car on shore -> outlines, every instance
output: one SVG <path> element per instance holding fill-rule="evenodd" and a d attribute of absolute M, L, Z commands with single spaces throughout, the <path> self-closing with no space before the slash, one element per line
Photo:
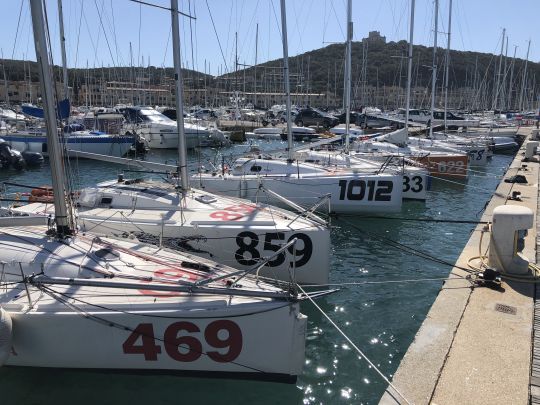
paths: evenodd
<path fill-rule="evenodd" d="M 330 114 L 324 112 L 315 108 L 306 108 L 299 111 L 294 120 L 295 125 L 302 127 L 303 126 L 319 126 L 323 127 L 327 129 L 331 128 L 339 124 L 339 120 L 334 116 Z"/>

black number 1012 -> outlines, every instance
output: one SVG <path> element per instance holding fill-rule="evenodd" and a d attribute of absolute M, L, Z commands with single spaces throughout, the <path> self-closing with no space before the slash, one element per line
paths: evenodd
<path fill-rule="evenodd" d="M 339 200 L 362 200 L 367 199 L 367 201 L 391 201 L 391 195 L 393 188 L 393 182 L 386 180 L 368 180 L 368 181 L 357 179 L 348 181 L 346 180 L 339 180 L 340 193 Z"/>

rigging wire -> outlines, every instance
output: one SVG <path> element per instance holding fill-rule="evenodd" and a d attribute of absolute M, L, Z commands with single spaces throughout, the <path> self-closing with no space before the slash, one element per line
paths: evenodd
<path fill-rule="evenodd" d="M 224 54 L 219 35 L 218 35 L 213 16 L 208 3 L 208 0 L 206 0 L 206 4 L 210 17 L 214 31 L 218 44 L 220 51 L 225 67 L 225 72 L 228 73 L 229 71 L 227 64 L 227 62 Z M 130 0 L 133 1 L 135 0 Z"/>
<path fill-rule="evenodd" d="M 21 6 L 19 12 L 15 37 L 14 41 L 13 46 L 12 52 L 11 59 L 14 59 L 14 56 L 17 42 L 19 30 L 20 22 L 23 9 L 24 1 L 21 1 Z"/>
<path fill-rule="evenodd" d="M 170 12 L 172 9 L 168 7 L 155 4 L 140 0 L 126 0 L 128 1 L 142 5 L 144 5 L 161 9 L 166 10 Z M 185 13 L 178 10 L 178 14 L 191 19 L 196 19 L 196 17 L 190 15 Z"/>
<path fill-rule="evenodd" d="M 302 292 L 315 307 L 345 339 L 354 348 L 361 358 L 364 358 L 367 362 L 379 375 L 405 402 L 406 404 L 411 405 L 411 403 L 407 399 L 395 386 L 369 358 L 365 354 L 343 331 L 330 317 L 306 292 L 301 286 L 297 284 L 298 289 Z M 392 394 L 388 390 L 387 391 L 391 396 Z"/>
<path fill-rule="evenodd" d="M 358 286 L 376 284 L 393 284 L 410 283 L 434 281 L 444 281 L 442 282 L 458 280 L 462 281 L 466 279 L 466 277 L 455 274 L 454 273 L 454 277 L 427 278 L 395 280 L 375 281 L 349 282 L 339 283 L 317 284 L 302 284 L 303 287 L 320 287 L 318 288 L 327 287 L 341 287 Z"/>
<path fill-rule="evenodd" d="M 354 223 L 340 219 L 340 221 L 360 232 L 359 235 L 365 235 L 396 249 L 400 250 L 406 253 L 440 264 L 453 268 L 456 268 L 464 271 L 468 273 L 475 273 L 470 269 L 434 256 L 428 253 L 394 240 L 375 232 L 371 232 L 354 224 Z"/>

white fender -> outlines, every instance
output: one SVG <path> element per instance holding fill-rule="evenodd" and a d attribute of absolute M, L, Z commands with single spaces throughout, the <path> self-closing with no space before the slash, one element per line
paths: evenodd
<path fill-rule="evenodd" d="M 12 346 L 12 321 L 10 316 L 4 309 L 0 308 L 0 366 L 2 366 L 7 360 L 11 352 Z"/>

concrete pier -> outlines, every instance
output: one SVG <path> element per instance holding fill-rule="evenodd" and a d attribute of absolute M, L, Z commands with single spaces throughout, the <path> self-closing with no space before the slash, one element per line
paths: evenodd
<path fill-rule="evenodd" d="M 501 291 L 480 286 L 473 289 L 469 280 L 446 281 L 391 381 L 406 399 L 389 387 L 379 402 L 384 405 L 408 403 L 421 404 L 526 404 L 540 398 L 540 337 L 535 339 L 534 332 L 535 318 L 540 326 L 540 301 L 539 312 L 535 315 L 535 285 L 531 283 L 516 282 L 503 280 Z M 491 221 L 494 208 L 508 203 L 528 207 L 535 213 L 535 227 L 528 232 L 523 253 L 531 262 L 536 262 L 537 231 L 536 227 L 539 204 L 539 161 L 522 162 L 526 143 L 531 135 L 531 128 L 523 128 L 519 132 L 527 138 L 506 173 L 504 179 L 520 174 L 526 176 L 527 184 L 520 184 L 501 181 L 485 211 L 481 221 Z M 479 255 L 479 246 L 484 224 L 479 224 L 475 229 L 455 265 L 466 269 L 471 258 Z M 469 273 L 454 266 L 449 277 L 466 277 Z M 484 233 L 481 250 L 485 254 L 489 241 L 489 233 Z M 515 190 L 521 192 L 521 201 L 508 199 Z M 538 347 L 533 346 L 536 339 Z"/>

